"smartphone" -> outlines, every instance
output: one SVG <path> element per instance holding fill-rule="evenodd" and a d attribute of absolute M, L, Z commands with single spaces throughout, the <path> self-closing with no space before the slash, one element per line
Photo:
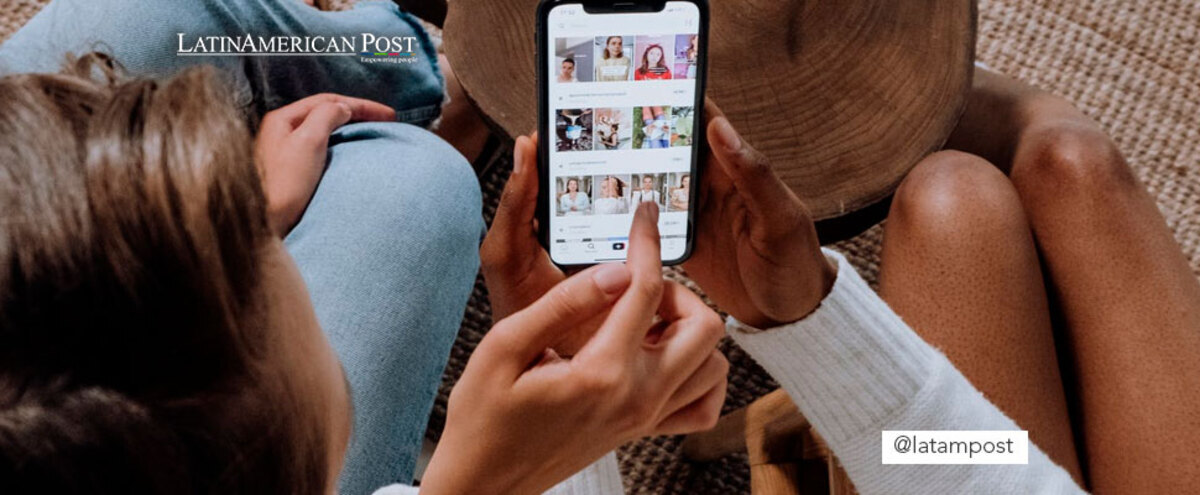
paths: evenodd
<path fill-rule="evenodd" d="M 633 215 L 642 202 L 653 202 L 659 209 L 663 265 L 680 264 L 688 258 L 694 245 L 696 193 L 700 172 L 699 153 L 702 148 L 708 9 L 707 0 L 640 0 L 634 1 L 542 0 L 538 8 L 539 150 L 540 185 L 538 212 L 541 239 L 555 264 L 566 267 L 625 261 Z"/>

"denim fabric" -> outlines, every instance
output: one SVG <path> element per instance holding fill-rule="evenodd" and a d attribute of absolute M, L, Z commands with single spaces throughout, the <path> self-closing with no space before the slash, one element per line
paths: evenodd
<path fill-rule="evenodd" d="M 389 2 L 360 2 L 352 11 L 323 13 L 294 0 L 181 0 L 133 1 L 55 0 L 0 48 L 0 73 L 56 72 L 67 54 L 99 50 L 112 54 L 132 75 L 160 77 L 192 65 L 211 64 L 226 73 L 251 118 L 315 93 L 332 92 L 381 101 L 397 109 L 399 123 L 363 123 L 344 126 L 331 137 L 327 171 L 300 222 L 285 241 L 306 282 L 320 322 L 344 365 L 352 390 L 355 413 L 354 434 L 340 481 L 341 494 L 366 494 L 389 483 L 410 483 L 437 388 L 477 273 L 479 238 L 483 227 L 480 190 L 471 167 L 454 148 L 422 128 L 438 116 L 445 91 L 434 48 L 418 22 Z M 179 32 L 209 35 L 340 35 L 416 36 L 422 41 L 420 64 L 363 64 L 355 57 L 176 57 Z"/>
<path fill-rule="evenodd" d="M 404 124 L 366 123 L 345 126 L 334 134 L 330 152 L 330 165 L 302 220 L 286 239 L 286 245 L 297 262 L 310 291 L 320 321 L 342 360 L 351 384 L 355 408 L 354 434 L 341 478 L 341 494 L 365 494 L 393 482 L 410 483 L 432 405 L 478 269 L 478 244 L 483 226 L 480 190 L 470 165 L 453 148 L 426 130 Z"/>
<path fill-rule="evenodd" d="M 183 68 L 201 64 L 214 65 L 228 74 L 238 102 L 250 116 L 258 116 L 302 97 L 324 92 L 333 92 L 382 102 L 396 108 L 398 121 L 426 126 L 438 117 L 444 97 L 444 79 L 438 67 L 436 49 L 419 22 L 389 1 L 363 1 L 350 11 L 321 12 L 296 0 L 109 0 L 54 0 L 0 47 L 0 73 L 56 72 L 61 67 L 65 54 L 101 51 L 113 55 L 130 73 L 147 76 L 168 76 Z M 294 57 L 197 57 L 177 56 L 180 32 L 186 34 L 185 49 L 196 36 L 245 36 L 308 35 L 360 37 L 367 32 L 381 37 L 414 36 L 420 41 L 413 48 L 419 52 L 416 64 L 368 64 L 355 57 L 298 56 Z"/>

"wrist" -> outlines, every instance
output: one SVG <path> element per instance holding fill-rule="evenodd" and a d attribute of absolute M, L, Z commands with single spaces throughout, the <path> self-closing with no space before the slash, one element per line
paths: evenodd
<path fill-rule="evenodd" d="M 817 276 L 813 278 L 813 302 L 808 306 L 801 319 L 813 313 L 832 291 L 838 277 L 838 265 L 836 261 L 825 256 L 824 252 L 819 252 L 818 272 Z"/>
<path fill-rule="evenodd" d="M 289 206 L 276 203 L 272 204 L 269 203 L 267 207 L 267 219 L 268 227 L 280 238 L 284 238 L 299 221 L 303 208 L 299 209 Z"/>
<path fill-rule="evenodd" d="M 800 276 L 793 293 L 780 293 L 779 297 L 788 298 L 776 304 L 768 304 L 772 309 L 757 308 L 758 310 L 746 315 L 733 315 L 741 322 L 749 326 L 763 330 L 784 326 L 803 320 L 814 312 L 831 292 L 838 276 L 838 266 L 835 260 L 830 260 L 818 249 L 811 269 L 806 270 L 809 274 Z"/>
<path fill-rule="evenodd" d="M 291 224 L 287 219 L 279 216 L 268 215 L 267 224 L 268 222 L 268 228 L 280 239 L 286 238 L 291 229 Z"/>
<path fill-rule="evenodd" d="M 458 455 L 458 452 L 442 451 L 443 447 L 440 443 L 420 483 L 419 495 L 503 495 L 517 493 L 535 493 L 527 485 L 531 478 L 520 473 L 528 474 L 529 470 L 517 465 L 494 469 L 488 468 L 489 464 L 484 452 L 478 450 L 460 451 L 465 455 Z"/>
<path fill-rule="evenodd" d="M 804 287 L 802 291 L 803 296 L 799 298 L 793 312 L 789 317 L 775 326 L 779 326 L 796 322 L 805 319 L 814 312 L 831 292 L 836 281 L 838 271 L 836 262 L 827 258 L 821 250 L 817 249 L 814 254 L 813 275 L 808 277 L 804 277 Z"/>
<path fill-rule="evenodd" d="M 500 480 L 496 479 L 490 480 L 483 478 L 479 469 L 484 463 L 470 450 L 458 449 L 453 439 L 444 437 L 435 451 L 420 482 L 420 495 L 457 495 L 469 493 L 490 493 L 482 487 L 492 487 L 498 485 Z"/>

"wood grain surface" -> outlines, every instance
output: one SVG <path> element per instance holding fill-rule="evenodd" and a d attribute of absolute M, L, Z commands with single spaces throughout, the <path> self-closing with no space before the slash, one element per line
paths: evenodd
<path fill-rule="evenodd" d="M 763 151 L 783 178 L 804 200 L 817 219 L 837 218 L 887 199 L 906 173 L 921 159 L 941 147 L 960 116 L 971 81 L 975 39 L 975 0 L 908 0 L 900 2 L 825 2 L 798 0 L 712 0 L 709 48 L 709 94 L 751 144 Z M 444 33 L 445 50 L 467 94 L 498 129 L 511 136 L 532 132 L 537 124 L 535 33 L 537 0 L 453 0 L 450 5 Z M 869 224 L 878 218 L 862 219 Z"/>

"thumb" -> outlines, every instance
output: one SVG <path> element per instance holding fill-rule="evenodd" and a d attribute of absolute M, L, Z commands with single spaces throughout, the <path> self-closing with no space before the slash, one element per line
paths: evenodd
<path fill-rule="evenodd" d="M 504 242 L 520 236 L 529 236 L 532 222 L 536 213 L 538 188 L 537 149 L 537 139 L 523 136 L 518 138 L 514 146 L 514 168 L 504 189 L 493 222 L 491 232 L 503 237 Z"/>
<path fill-rule="evenodd" d="M 746 143 L 725 117 L 717 117 L 709 124 L 708 135 L 714 156 L 734 184 L 739 196 L 755 219 L 752 227 L 760 229 L 793 229 L 792 222 L 770 222 L 765 220 L 776 218 L 781 214 L 800 213 L 807 219 L 807 211 L 801 201 L 773 170 L 768 159 L 761 153 Z M 767 235 L 772 232 L 759 232 Z"/>
<path fill-rule="evenodd" d="M 593 267 L 565 280 L 527 308 L 498 323 L 481 343 L 481 350 L 493 362 L 492 369 L 506 369 L 514 375 L 518 375 L 543 356 L 545 349 L 573 328 L 583 324 L 593 317 L 608 309 L 625 291 L 632 279 L 630 270 L 624 264 L 606 264 Z M 482 349 L 490 339 L 490 344 L 486 350 Z"/>
<path fill-rule="evenodd" d="M 534 262 L 545 256 L 537 239 L 534 224 L 538 195 L 538 184 L 536 154 L 536 138 L 522 137 L 517 139 L 514 148 L 514 168 L 502 193 L 493 221 L 481 246 L 481 262 L 486 277 L 494 277 L 506 274 L 525 278 Z"/>

